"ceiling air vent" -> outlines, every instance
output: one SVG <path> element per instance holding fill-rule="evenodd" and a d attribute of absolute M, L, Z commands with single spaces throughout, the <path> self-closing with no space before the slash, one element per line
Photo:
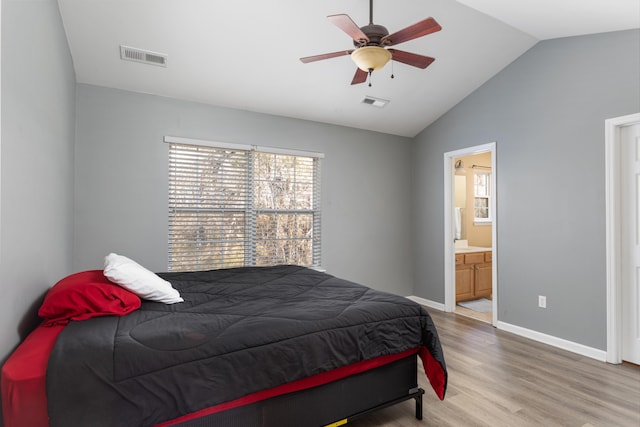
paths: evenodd
<path fill-rule="evenodd" d="M 370 96 L 366 96 L 362 101 L 362 103 L 374 106 L 375 107 L 382 108 L 387 105 L 390 101 L 388 100 L 376 98 Z"/>
<path fill-rule="evenodd" d="M 158 53 L 121 45 L 120 48 L 120 55 L 122 60 L 126 60 L 130 61 L 139 62 L 159 66 L 166 67 L 167 61 L 167 54 Z"/>

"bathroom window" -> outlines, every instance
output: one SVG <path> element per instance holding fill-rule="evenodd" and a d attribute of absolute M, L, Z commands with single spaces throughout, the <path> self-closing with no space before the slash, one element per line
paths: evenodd
<path fill-rule="evenodd" d="M 488 172 L 475 171 L 474 176 L 474 222 L 479 223 L 489 223 L 492 221 L 492 217 L 490 208 L 491 204 L 491 189 L 490 185 L 491 179 L 491 174 Z"/>

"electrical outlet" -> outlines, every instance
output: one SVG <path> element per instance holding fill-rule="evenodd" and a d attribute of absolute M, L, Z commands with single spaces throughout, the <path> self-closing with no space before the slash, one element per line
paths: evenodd
<path fill-rule="evenodd" d="M 543 296 L 539 295 L 538 298 L 538 307 L 547 309 L 547 303 L 546 296 Z"/>

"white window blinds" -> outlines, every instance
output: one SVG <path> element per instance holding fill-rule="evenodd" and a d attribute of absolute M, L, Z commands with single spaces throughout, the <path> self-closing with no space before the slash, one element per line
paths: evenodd
<path fill-rule="evenodd" d="M 205 145 L 186 143 L 181 139 L 166 137 L 169 144 L 169 271 L 189 271 L 257 265 L 293 264 L 311 266 L 320 266 L 320 155 L 288 153 L 281 150 L 275 153 L 265 148 L 251 149 L 241 146 L 237 149 L 228 144 L 217 147 L 211 143 Z"/>
<path fill-rule="evenodd" d="M 474 174 L 474 222 L 491 222 L 490 201 L 491 194 L 490 183 L 490 173 L 476 171 Z"/>

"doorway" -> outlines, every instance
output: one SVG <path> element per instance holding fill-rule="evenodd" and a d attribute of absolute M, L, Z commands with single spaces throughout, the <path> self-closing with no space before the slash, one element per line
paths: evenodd
<path fill-rule="evenodd" d="M 622 359 L 640 366 L 640 322 L 638 318 L 640 311 L 640 278 L 637 273 L 640 269 L 640 216 L 638 188 L 638 183 L 640 176 L 640 124 L 635 124 L 621 129 L 621 180 L 620 184 L 621 200 L 621 213 L 620 220 L 622 249 L 621 254 L 622 342 Z"/>
<path fill-rule="evenodd" d="M 640 154 L 640 113 L 605 120 L 606 210 L 607 320 L 607 363 L 620 363 L 624 360 L 640 363 L 639 354 L 640 342 L 629 342 L 640 334 L 640 304 L 638 296 L 640 292 L 640 284 L 636 275 L 631 272 L 638 269 L 638 243 L 640 239 L 638 213 L 640 195 L 632 177 L 637 171 Z M 635 355 L 630 353 L 629 348 L 634 348 Z M 628 238 L 631 232 L 635 239 Z M 635 305 L 628 304 L 635 300 Z"/>
<path fill-rule="evenodd" d="M 456 312 L 486 321 L 495 326 L 497 322 L 498 295 L 497 290 L 497 229 L 496 142 L 449 152 L 444 154 L 445 187 L 444 191 L 445 221 L 444 227 L 445 273 L 445 312 Z M 465 183 L 467 196 L 456 195 L 456 183 Z M 457 305 L 465 302 L 476 310 L 469 312 L 469 308 Z M 472 228 L 480 234 L 469 234 Z M 478 310 L 477 316 L 472 312 Z"/>

